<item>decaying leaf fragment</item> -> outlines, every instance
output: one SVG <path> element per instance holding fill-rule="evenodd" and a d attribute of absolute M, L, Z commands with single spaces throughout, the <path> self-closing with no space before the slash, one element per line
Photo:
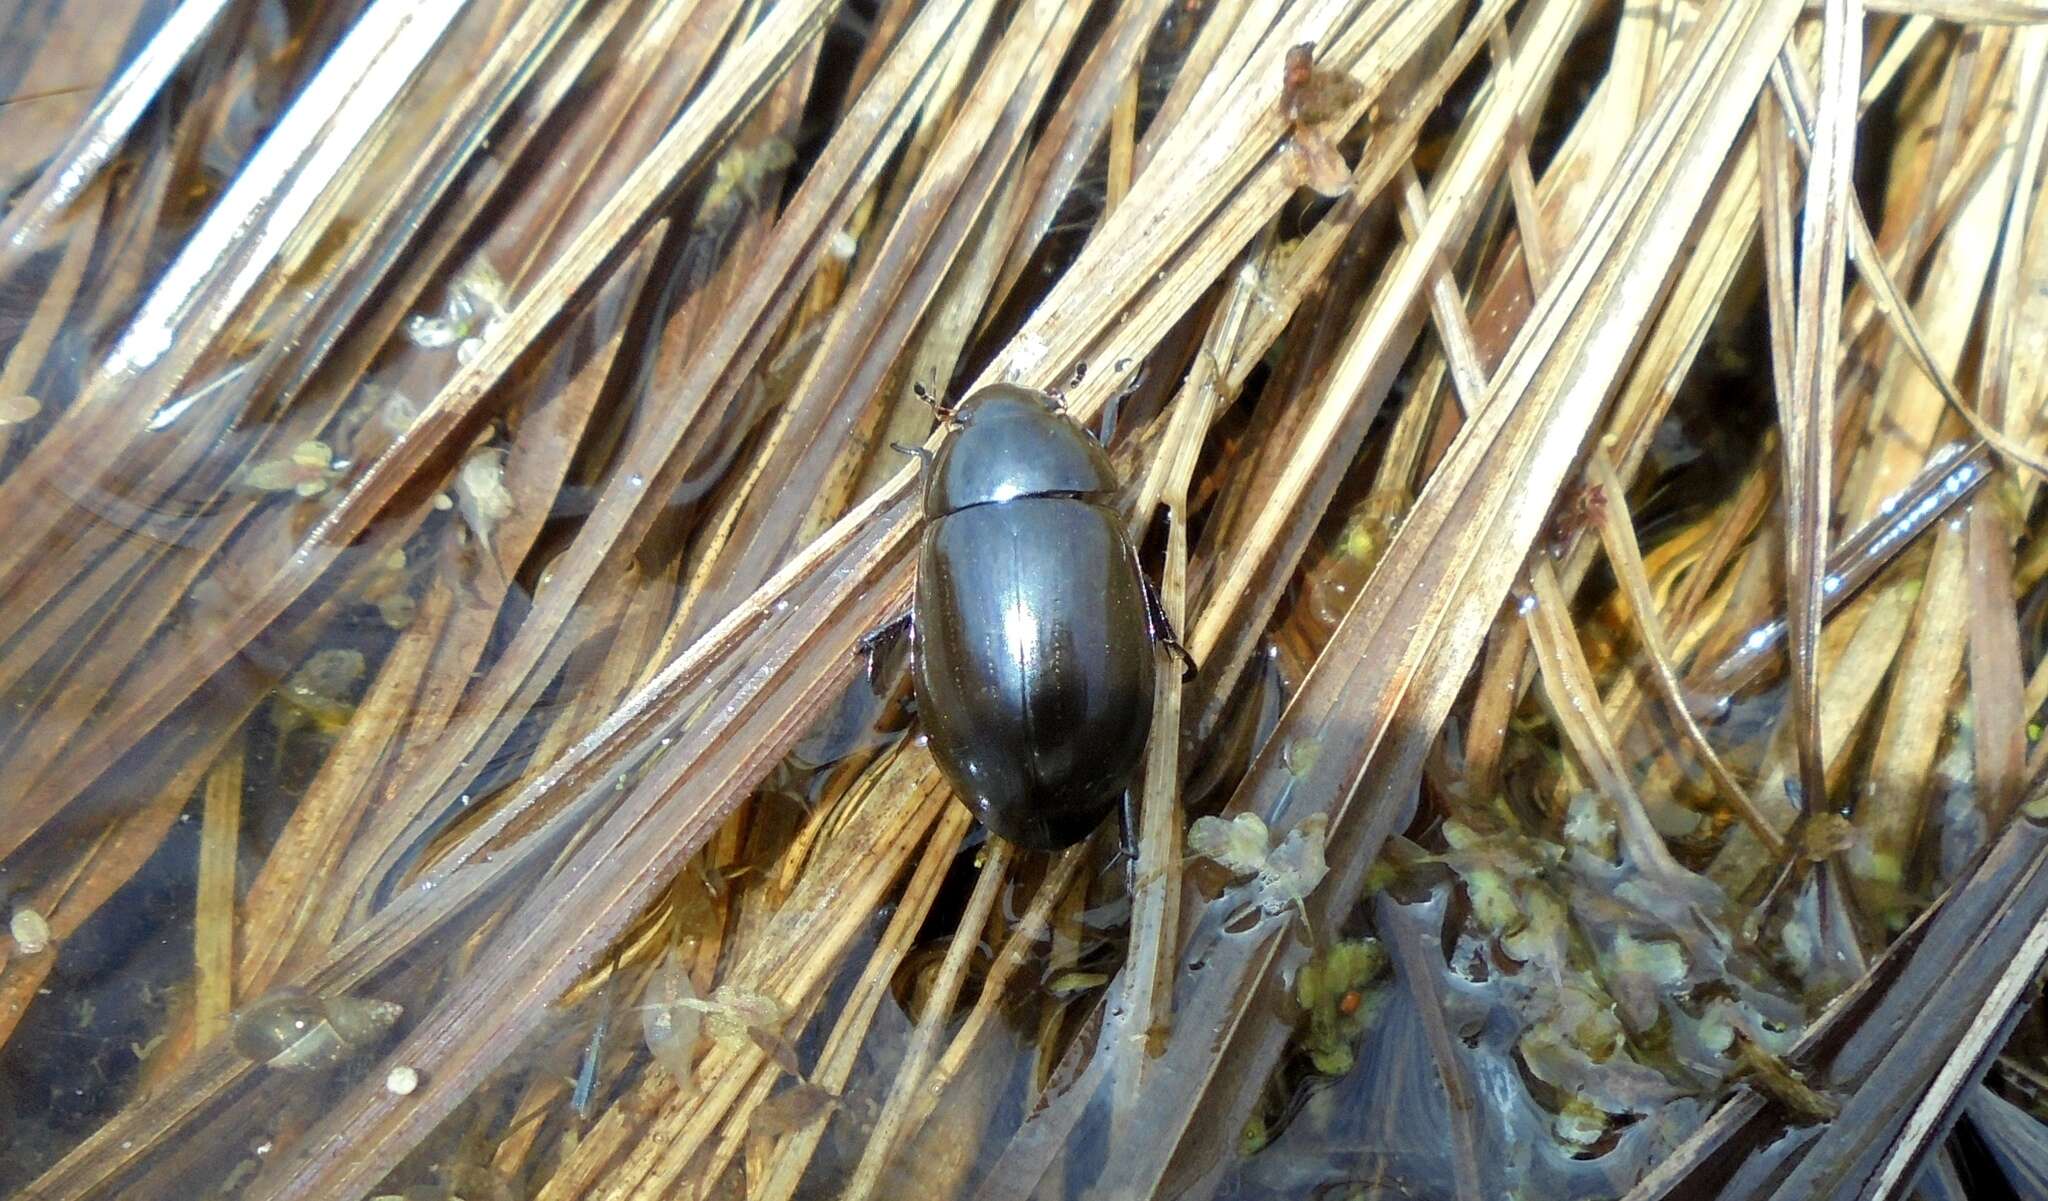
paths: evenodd
<path fill-rule="evenodd" d="M 280 738 L 309 723 L 323 732 L 333 732 L 345 726 L 354 713 L 353 692 L 367 671 L 367 662 L 362 652 L 344 648 L 327 648 L 313 654 L 280 686 L 273 703 L 273 720 Z"/>
<path fill-rule="evenodd" d="M 794 1050 L 780 1032 L 787 1015 L 775 997 L 729 984 L 719 986 L 708 1000 L 692 997 L 679 999 L 677 1004 L 704 1014 L 705 1025 L 714 1041 L 731 1050 L 752 1044 L 764 1051 L 787 1073 L 801 1074 Z"/>
<path fill-rule="evenodd" d="M 503 448 L 485 447 L 474 451 L 465 459 L 457 473 L 456 488 L 459 510 L 466 524 L 478 540 L 479 547 L 488 554 L 493 547 L 492 535 L 498 524 L 514 512 L 514 500 L 504 481 L 507 456 Z"/>
<path fill-rule="evenodd" d="M 1209 859 L 1238 876 L 1254 874 L 1262 868 L 1270 848 L 1270 835 L 1265 822 L 1254 813 L 1242 813 L 1230 819 L 1214 816 L 1199 817 L 1190 827 L 1187 838 L 1188 852 L 1191 856 Z"/>
<path fill-rule="evenodd" d="M 1301 910 L 1306 923 L 1305 899 L 1329 871 L 1325 856 L 1328 822 L 1327 814 L 1313 814 L 1294 827 L 1276 847 L 1271 842 L 1270 830 L 1258 815 L 1246 813 L 1229 820 L 1211 816 L 1198 819 L 1188 830 L 1188 851 L 1193 856 L 1210 859 L 1240 878 L 1255 875 L 1263 897 L 1262 908 L 1273 914 L 1291 905 Z"/>
<path fill-rule="evenodd" d="M 403 548 L 394 548 L 378 560 L 376 569 L 365 581 L 360 598 L 362 603 L 376 607 L 384 623 L 392 629 L 402 629 L 409 625 L 417 610 L 417 604 L 410 592 L 409 561 Z"/>
<path fill-rule="evenodd" d="M 750 1133 L 771 1137 L 782 1137 L 796 1132 L 839 1106 L 839 1097 L 817 1084 L 801 1080 L 762 1103 L 754 1112 L 749 1125 Z"/>
<path fill-rule="evenodd" d="M 1291 138 L 1299 184 L 1327 197 L 1336 197 L 1348 190 L 1350 171 L 1332 138 L 1344 132 L 1335 125 L 1364 93 L 1361 83 L 1341 71 L 1317 68 L 1314 64 L 1314 43 L 1301 43 L 1287 51 L 1281 108 L 1293 127 Z"/>
<path fill-rule="evenodd" d="M 440 315 L 416 314 L 405 321 L 406 338 L 424 350 L 455 346 L 458 361 L 466 365 L 474 360 L 482 345 L 502 322 L 510 306 L 509 288 L 489 262 L 479 257 L 462 270 L 449 286 L 446 310 Z"/>
<path fill-rule="evenodd" d="M 643 1002 L 639 1008 L 644 1039 L 652 1057 L 681 1084 L 688 1088 L 692 1081 L 692 1059 L 703 1021 L 698 1005 L 700 1001 L 691 982 L 685 961 L 676 950 L 671 949 L 651 978 Z"/>

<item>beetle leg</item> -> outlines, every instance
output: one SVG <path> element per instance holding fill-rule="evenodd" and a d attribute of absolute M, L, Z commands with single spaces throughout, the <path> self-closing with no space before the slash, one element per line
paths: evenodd
<path fill-rule="evenodd" d="M 1138 841 L 1139 819 L 1135 789 L 1126 787 L 1123 793 L 1119 813 L 1119 855 L 1124 861 L 1126 883 L 1129 894 L 1135 898 L 1138 890 Z"/>
<path fill-rule="evenodd" d="M 1101 428 L 1096 433 L 1097 441 L 1106 446 L 1113 440 L 1122 404 L 1140 390 L 1145 380 L 1145 366 L 1141 362 L 1134 370 L 1130 359 L 1122 359 L 1115 364 L 1114 370 L 1120 373 L 1129 372 L 1120 388 L 1106 400 L 1100 414 Z"/>
<path fill-rule="evenodd" d="M 863 657 L 867 682 L 871 687 L 879 682 L 879 662 L 893 648 L 896 641 L 907 633 L 912 637 L 914 646 L 915 631 L 912 611 L 906 610 L 862 636 L 856 643 L 856 652 Z"/>
<path fill-rule="evenodd" d="M 918 459 L 923 468 L 929 468 L 932 462 L 933 455 L 930 449 L 920 444 L 915 445 L 898 442 L 891 442 L 891 448 L 901 454 Z"/>
<path fill-rule="evenodd" d="M 1148 624 L 1154 641 L 1179 657 L 1183 664 L 1182 679 L 1191 678 L 1197 671 L 1199 665 L 1177 635 L 1157 589 L 1149 577 L 1141 571 L 1139 575 L 1147 613 Z"/>

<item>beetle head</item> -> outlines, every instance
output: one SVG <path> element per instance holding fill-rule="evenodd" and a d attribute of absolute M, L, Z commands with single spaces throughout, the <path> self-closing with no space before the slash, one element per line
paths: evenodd
<path fill-rule="evenodd" d="M 939 516 L 968 507 L 1030 496 L 1108 497 L 1118 490 L 1118 481 L 1105 451 L 1084 429 L 1070 419 L 1047 394 L 1015 384 L 995 384 L 966 397 L 952 412 L 956 428 L 939 448 L 926 484 L 925 509 L 927 516 Z"/>

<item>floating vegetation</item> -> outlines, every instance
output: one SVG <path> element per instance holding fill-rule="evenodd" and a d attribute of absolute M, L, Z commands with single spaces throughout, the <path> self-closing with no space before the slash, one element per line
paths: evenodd
<path fill-rule="evenodd" d="M 324 493 L 340 476 L 332 448 L 323 441 L 309 440 L 296 445 L 287 456 L 255 464 L 243 473 L 243 483 L 249 488 L 265 492 L 291 492 L 302 498 L 311 498 Z"/>
<path fill-rule="evenodd" d="M 1306 1046 L 1316 1071 L 1333 1077 L 1349 1071 L 1355 1062 L 1354 1048 L 1360 1034 L 1371 1024 L 1377 1008 L 1374 986 L 1389 965 L 1385 952 L 1374 939 L 1355 939 L 1336 942 L 1300 968 L 1295 979 L 1295 997 L 1310 1018 Z"/>
<path fill-rule="evenodd" d="M 1310 815 L 1274 845 L 1266 823 L 1254 813 L 1240 813 L 1228 821 L 1215 817 L 1198 818 L 1190 827 L 1187 837 L 1189 854 L 1211 859 L 1238 877 L 1255 877 L 1255 886 L 1272 912 L 1293 905 L 1307 917 L 1304 901 L 1329 871 L 1324 853 L 1329 822 L 1325 814 Z"/>
<path fill-rule="evenodd" d="M 14 909 L 9 919 L 9 932 L 14 944 L 14 952 L 21 955 L 36 955 L 50 949 L 51 934 L 48 922 L 39 912 L 32 908 L 22 906 Z"/>
<path fill-rule="evenodd" d="M 487 261 L 479 257 L 463 269 L 450 284 L 443 314 L 417 314 L 408 318 L 404 327 L 406 337 L 417 347 L 430 350 L 454 347 L 459 361 L 466 364 L 475 358 L 485 339 L 495 333 L 507 313 L 509 298 L 506 284 Z"/>
<path fill-rule="evenodd" d="M 360 651 L 330 647 L 313 654 L 282 683 L 273 702 L 273 721 L 281 737 L 306 724 L 326 733 L 336 733 L 345 728 L 355 712 L 354 695 L 367 670 L 367 660 Z"/>

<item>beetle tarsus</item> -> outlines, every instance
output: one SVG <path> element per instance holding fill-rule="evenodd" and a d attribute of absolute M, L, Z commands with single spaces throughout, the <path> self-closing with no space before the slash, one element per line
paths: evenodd
<path fill-rule="evenodd" d="M 1145 365 L 1141 363 L 1133 367 L 1131 359 L 1118 360 L 1115 369 L 1119 372 L 1128 372 L 1125 381 L 1111 399 L 1111 403 L 1119 405 L 1141 389 L 1146 379 Z"/>
<path fill-rule="evenodd" d="M 890 442 L 891 449 L 904 455 L 918 459 L 923 468 L 929 468 L 933 458 L 932 450 L 920 444 L 909 444 L 901 442 Z"/>
<path fill-rule="evenodd" d="M 1178 657 L 1183 663 L 1182 680 L 1190 679 L 1198 672 L 1199 665 L 1191 653 L 1180 640 L 1166 611 L 1160 594 L 1150 579 L 1141 572 L 1140 577 L 1151 632 L 1155 642 Z"/>
<path fill-rule="evenodd" d="M 1128 358 L 1117 361 L 1113 368 L 1118 374 L 1126 374 L 1125 383 L 1106 400 L 1100 414 L 1100 429 L 1094 433 L 1098 441 L 1106 446 L 1113 440 L 1122 406 L 1142 387 L 1145 380 L 1144 364 L 1138 364 L 1134 371 L 1132 361 Z"/>
<path fill-rule="evenodd" d="M 906 610 L 862 636 L 856 643 L 856 653 L 863 657 L 866 680 L 871 688 L 879 683 L 880 669 L 879 665 L 900 638 L 913 631 L 913 614 Z"/>
<path fill-rule="evenodd" d="M 1123 794 L 1119 814 L 1119 855 L 1124 861 L 1125 878 L 1129 895 L 1135 897 L 1138 890 L 1138 858 L 1139 818 L 1135 790 L 1126 787 Z"/>

